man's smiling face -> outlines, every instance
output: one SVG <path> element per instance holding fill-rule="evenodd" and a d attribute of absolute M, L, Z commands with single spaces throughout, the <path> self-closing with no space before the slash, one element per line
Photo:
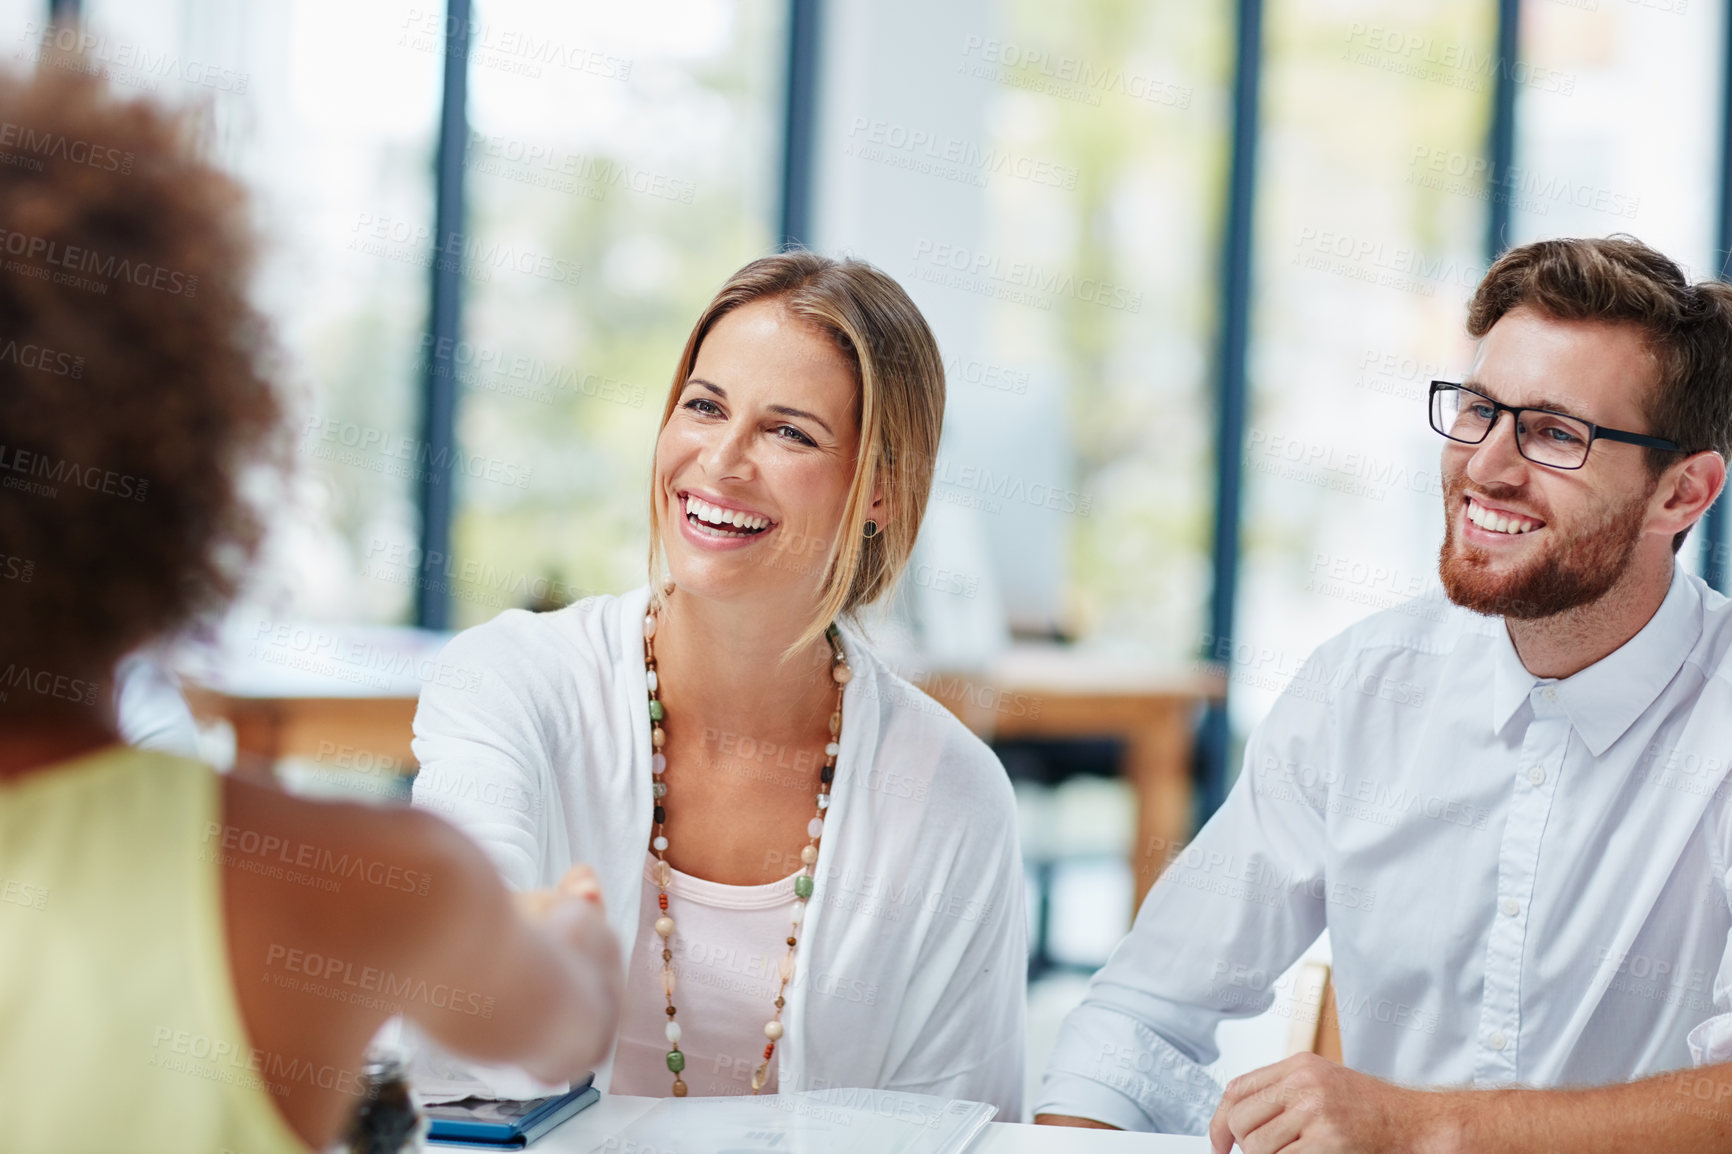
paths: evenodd
<path fill-rule="evenodd" d="M 1440 579 L 1451 600 L 1480 613 L 1526 619 L 1551 616 L 1595 601 L 1612 588 L 1627 569 L 1639 543 L 1657 481 L 1638 446 L 1603 440 L 1595 441 L 1582 469 L 1562 471 L 1529 461 L 1517 451 L 1513 415 L 1500 412 L 1489 436 L 1477 446 L 1448 441 L 1442 453 L 1446 536 L 1440 555 Z M 1504 404 L 1552 409 L 1601 425 L 1636 432 L 1649 431 L 1641 403 L 1656 386 L 1659 368 L 1642 335 L 1634 326 L 1557 320 L 1523 306 L 1503 315 L 1483 338 L 1466 385 Z"/>

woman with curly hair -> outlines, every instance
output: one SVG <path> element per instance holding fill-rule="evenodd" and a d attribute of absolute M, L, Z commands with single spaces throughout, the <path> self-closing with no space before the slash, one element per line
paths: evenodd
<path fill-rule="evenodd" d="M 192 153 L 187 124 L 143 102 L 116 102 L 99 81 L 49 68 L 32 80 L 0 75 L 0 114 L 10 151 L 0 169 L 0 1132 L 9 1151 L 267 1152 L 324 1149 L 356 1107 L 364 1047 L 391 1013 L 402 1013 L 443 1043 L 483 1061 L 515 1061 L 548 1080 L 581 1076 L 612 1040 L 620 980 L 617 947 L 582 876 L 534 902 L 538 923 L 521 921 L 485 858 L 456 831 L 423 813 L 308 802 L 177 757 L 120 744 L 107 677 L 121 656 L 223 606 L 261 537 L 257 511 L 241 496 L 245 471 L 284 459 L 278 402 L 266 377 L 268 334 L 246 298 L 249 258 L 238 188 Z"/>

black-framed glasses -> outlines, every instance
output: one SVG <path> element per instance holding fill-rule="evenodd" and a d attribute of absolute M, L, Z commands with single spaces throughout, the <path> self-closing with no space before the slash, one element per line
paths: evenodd
<path fill-rule="evenodd" d="M 1461 384 L 1436 380 L 1430 383 L 1430 425 L 1440 434 L 1459 443 L 1479 444 L 1489 436 L 1501 413 L 1511 413 L 1514 424 L 1517 449 L 1524 458 L 1547 467 L 1570 470 L 1582 468 L 1594 440 L 1604 439 L 1675 452 L 1687 452 L 1683 446 L 1665 439 L 1597 425 L 1584 419 L 1541 408 L 1509 406 Z"/>

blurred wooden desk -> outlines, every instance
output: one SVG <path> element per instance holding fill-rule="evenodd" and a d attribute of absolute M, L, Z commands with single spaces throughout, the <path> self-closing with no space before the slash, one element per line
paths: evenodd
<path fill-rule="evenodd" d="M 983 739 L 1113 737 L 1125 742 L 1124 773 L 1137 798 L 1136 843 L 1132 855 L 1138 905 L 1171 855 L 1190 838 L 1193 812 L 1192 735 L 1202 706 L 1224 696 L 1224 677 L 1192 668 L 1167 666 L 1060 644 L 1014 646 L 982 670 L 932 673 L 918 679 L 922 689 L 946 706 Z"/>
<path fill-rule="evenodd" d="M 915 681 L 983 738 L 1114 737 L 1125 742 L 1124 773 L 1139 801 L 1133 862 L 1139 904 L 1165 862 L 1192 834 L 1192 734 L 1200 708 L 1224 694 L 1224 679 L 1215 674 L 1060 645 L 1012 646 L 982 670 L 917 674 Z M 419 630 L 281 626 L 259 621 L 253 635 L 231 640 L 227 652 L 183 673 L 195 714 L 228 719 L 235 729 L 237 753 L 270 761 L 293 756 L 338 767 L 375 768 L 387 758 L 403 773 L 414 767 L 410 733 L 421 684 L 430 676 L 454 676 L 470 672 L 431 666 L 448 636 Z"/>
<path fill-rule="evenodd" d="M 329 767 L 410 772 L 415 766 L 411 750 L 412 722 L 422 685 L 428 680 L 479 677 L 479 672 L 458 669 L 439 659 L 449 634 L 409 628 L 325 625 L 257 619 L 230 622 L 216 647 L 191 653 L 176 665 L 195 716 L 226 719 L 235 730 L 237 756 L 249 755 L 273 763 L 283 757 L 303 758 Z"/>
<path fill-rule="evenodd" d="M 234 727 L 237 753 L 273 762 L 287 756 L 340 765 L 360 759 L 376 763 L 387 758 L 403 773 L 415 767 L 410 745 L 417 696 L 361 697 L 245 696 L 189 685 L 184 692 L 196 717 L 226 719 Z"/>

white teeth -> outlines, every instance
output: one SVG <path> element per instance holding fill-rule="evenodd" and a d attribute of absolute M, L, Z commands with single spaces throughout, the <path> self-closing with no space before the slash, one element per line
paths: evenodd
<path fill-rule="evenodd" d="M 731 527 L 752 532 L 766 528 L 770 523 L 768 519 L 736 510 L 722 509 L 694 496 L 688 496 L 686 500 L 687 513 L 700 520 L 719 527 Z"/>
<path fill-rule="evenodd" d="M 1469 519 L 1474 523 L 1487 530 L 1515 535 L 1530 531 L 1537 526 L 1519 516 L 1507 516 L 1489 511 L 1470 500 L 1467 511 Z"/>

